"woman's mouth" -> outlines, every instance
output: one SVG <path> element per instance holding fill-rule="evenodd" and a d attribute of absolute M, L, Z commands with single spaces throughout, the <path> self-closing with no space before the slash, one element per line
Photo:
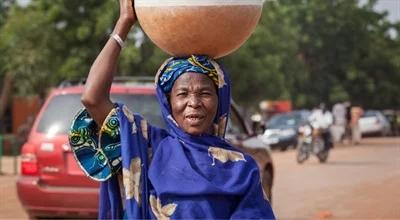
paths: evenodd
<path fill-rule="evenodd" d="M 204 116 L 199 114 L 188 114 L 190 115 L 186 115 L 185 118 L 188 121 L 192 124 L 192 123 L 195 124 L 199 123 L 200 122 L 204 119 Z"/>

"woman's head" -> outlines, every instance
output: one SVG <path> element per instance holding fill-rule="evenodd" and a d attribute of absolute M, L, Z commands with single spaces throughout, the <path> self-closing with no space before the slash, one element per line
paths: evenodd
<path fill-rule="evenodd" d="M 203 56 L 192 56 L 188 58 L 174 58 L 169 60 L 160 70 L 158 82 L 159 90 L 168 102 L 168 113 L 163 115 L 168 119 L 171 116 L 178 127 L 187 133 L 193 135 L 199 135 L 212 132 L 216 122 L 218 125 L 218 119 L 217 115 L 219 104 L 218 96 L 220 85 L 219 77 L 223 77 L 223 73 L 219 75 L 211 60 Z"/>

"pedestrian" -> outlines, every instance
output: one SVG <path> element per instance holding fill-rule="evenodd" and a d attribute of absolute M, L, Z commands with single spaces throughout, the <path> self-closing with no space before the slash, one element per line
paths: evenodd
<path fill-rule="evenodd" d="M 352 144 L 354 144 L 356 145 L 360 143 L 362 138 L 361 131 L 359 125 L 359 120 L 360 118 L 363 114 L 363 109 L 359 106 L 354 106 L 352 107 L 351 108 L 351 120 L 350 124 L 351 130 Z"/>
<path fill-rule="evenodd" d="M 346 126 L 345 133 L 342 141 L 347 140 L 349 144 L 350 143 L 352 142 L 352 136 L 351 119 L 351 108 L 352 106 L 350 101 L 345 101 L 344 104 L 346 111 Z"/>
<path fill-rule="evenodd" d="M 24 123 L 18 127 L 16 134 L 16 146 L 19 154 L 20 149 L 21 149 L 23 144 L 27 141 L 30 131 L 34 121 L 34 119 L 33 115 L 29 115 Z"/>
<path fill-rule="evenodd" d="M 346 119 L 346 107 L 344 102 L 337 102 L 332 108 L 332 114 L 334 119 L 334 123 L 332 127 L 332 132 L 334 141 L 337 142 L 343 142 L 343 140 L 345 136 L 347 120 Z"/>
<path fill-rule="evenodd" d="M 230 109 L 230 82 L 228 77 L 216 61 L 204 56 L 194 56 L 168 59 L 160 68 L 155 78 L 157 95 L 168 130 L 161 129 L 149 124 L 140 115 L 134 114 L 123 104 L 110 102 L 109 94 L 110 88 L 123 41 L 136 20 L 131 0 L 120 0 L 120 17 L 110 38 L 94 62 L 88 75 L 82 101 L 86 109 L 81 110 L 75 118 L 69 136 L 71 146 L 78 162 L 87 175 L 93 179 L 101 181 L 100 190 L 99 219 L 170 219 L 247 219 L 251 218 L 264 219 L 275 219 L 270 205 L 263 192 L 257 165 L 251 157 L 242 153 L 224 139 L 224 135 Z"/>
<path fill-rule="evenodd" d="M 263 133 L 267 128 L 267 126 L 266 126 L 268 122 L 272 117 L 278 113 L 278 112 L 275 105 L 274 106 L 274 102 L 270 100 L 264 100 L 259 103 L 260 114 L 261 116 L 261 125 L 259 130 L 261 130 L 260 134 L 261 133 Z"/>

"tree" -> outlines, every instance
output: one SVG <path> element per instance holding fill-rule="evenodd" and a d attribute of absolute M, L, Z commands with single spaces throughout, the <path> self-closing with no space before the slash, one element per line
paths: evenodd
<path fill-rule="evenodd" d="M 2 29 L 2 33 L 7 33 L 1 36 L 1 43 L 0 47 L 7 54 L 5 67 L 6 71 L 12 72 L 18 85 L 16 88 L 16 94 L 26 94 L 35 93 L 43 97 L 47 94 L 47 89 L 66 79 L 80 78 L 86 73 L 90 67 L 88 64 L 99 51 L 100 46 L 107 40 L 106 32 L 110 26 L 112 14 L 116 12 L 107 9 L 113 4 L 106 0 L 102 5 L 95 1 L 60 1 L 38 0 L 23 8 L 15 6 L 11 11 L 10 15 Z M 98 16 L 103 13 L 105 16 Z"/>
<path fill-rule="evenodd" d="M 222 60 L 223 63 L 231 74 L 234 97 L 244 106 L 258 106 L 257 103 L 264 99 L 290 99 L 294 98 L 301 105 L 302 99 L 296 92 L 305 70 L 301 60 L 297 57 L 299 29 L 294 24 L 292 19 L 287 16 L 289 7 L 280 5 L 278 2 L 268 2 L 264 5 L 262 17 L 254 33 L 244 45 L 237 51 Z M 251 99 L 248 98 L 251 93 Z"/>
<path fill-rule="evenodd" d="M 6 20 L 7 18 L 10 7 L 13 7 L 11 6 L 15 5 L 15 0 L 4 0 L 0 1 L 0 28 Z"/>
<path fill-rule="evenodd" d="M 324 1 L 316 0 L 294 1 L 282 0 L 281 4 L 291 8 L 291 16 L 300 28 L 299 52 L 307 69 L 307 76 L 306 89 L 297 91 L 307 96 L 306 106 L 315 106 L 320 101 L 331 103 L 345 99 L 349 99 L 353 102 L 371 108 L 381 108 L 398 106 L 400 101 L 393 96 L 395 85 L 399 83 L 398 78 L 398 69 L 394 64 L 391 57 L 399 46 L 398 42 L 391 40 L 388 34 L 391 24 L 387 21 L 385 13 L 379 13 L 373 10 L 376 1 L 372 0 L 361 6 L 357 0 L 336 0 Z M 382 100 L 381 93 L 388 95 L 387 100 Z M 394 74 L 389 77 L 389 73 Z"/>
<path fill-rule="evenodd" d="M 2 67 L 4 66 L 5 62 L 4 56 L 0 56 L 0 85 L 2 85 L 0 92 L 0 123 L 4 123 L 4 115 L 8 107 L 9 99 L 12 88 L 12 84 L 13 78 L 11 74 L 4 71 Z M 0 2 L 0 29 L 1 29 L 8 16 L 10 7 L 11 7 L 15 4 L 15 0 L 5 0 Z M 0 50 L 1 55 L 6 53 L 1 53 L 2 51 Z M 0 132 L 2 132 L 2 129 L 0 129 Z"/>
<path fill-rule="evenodd" d="M 17 82 L 16 94 L 22 94 L 38 93 L 41 97 L 45 96 L 48 88 L 56 85 L 64 80 L 77 80 L 85 77 L 89 71 L 90 66 L 108 39 L 118 15 L 118 1 L 108 1 L 88 0 L 84 1 L 72 0 L 36 0 L 26 7 L 14 7 L 3 28 L 2 33 L 0 47 L 8 54 L 5 69 L 12 70 Z M 135 33 L 141 33 L 137 25 L 134 31 L 129 35 L 128 46 L 122 53 L 119 71 L 122 75 L 143 74 L 154 74 L 156 70 L 154 63 L 159 62 L 166 56 L 144 37 L 142 45 L 136 45 Z"/>

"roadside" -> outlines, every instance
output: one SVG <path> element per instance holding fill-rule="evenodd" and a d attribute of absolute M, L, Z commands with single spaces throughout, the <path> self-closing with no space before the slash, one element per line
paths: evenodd
<path fill-rule="evenodd" d="M 15 184 L 16 184 L 17 177 L 14 173 L 14 166 L 15 162 L 13 157 L 7 156 L 3 157 L 1 162 L 2 164 L 2 175 L 0 175 L 0 219 L 29 219 L 23 208 L 18 198 Z M 17 166 L 15 171 L 19 172 L 19 168 Z M 20 163 L 17 161 L 17 165 Z"/>
<path fill-rule="evenodd" d="M 296 151 L 274 152 L 273 156 L 276 172 L 273 195 L 273 207 L 279 219 L 322 219 L 326 218 L 333 219 L 400 219 L 400 211 L 397 206 L 400 202 L 400 192 L 398 188 L 400 184 L 400 138 L 369 138 L 364 140 L 362 145 L 352 146 L 342 146 L 334 148 L 326 164 L 320 164 L 315 157 L 300 165 L 295 162 Z"/>

